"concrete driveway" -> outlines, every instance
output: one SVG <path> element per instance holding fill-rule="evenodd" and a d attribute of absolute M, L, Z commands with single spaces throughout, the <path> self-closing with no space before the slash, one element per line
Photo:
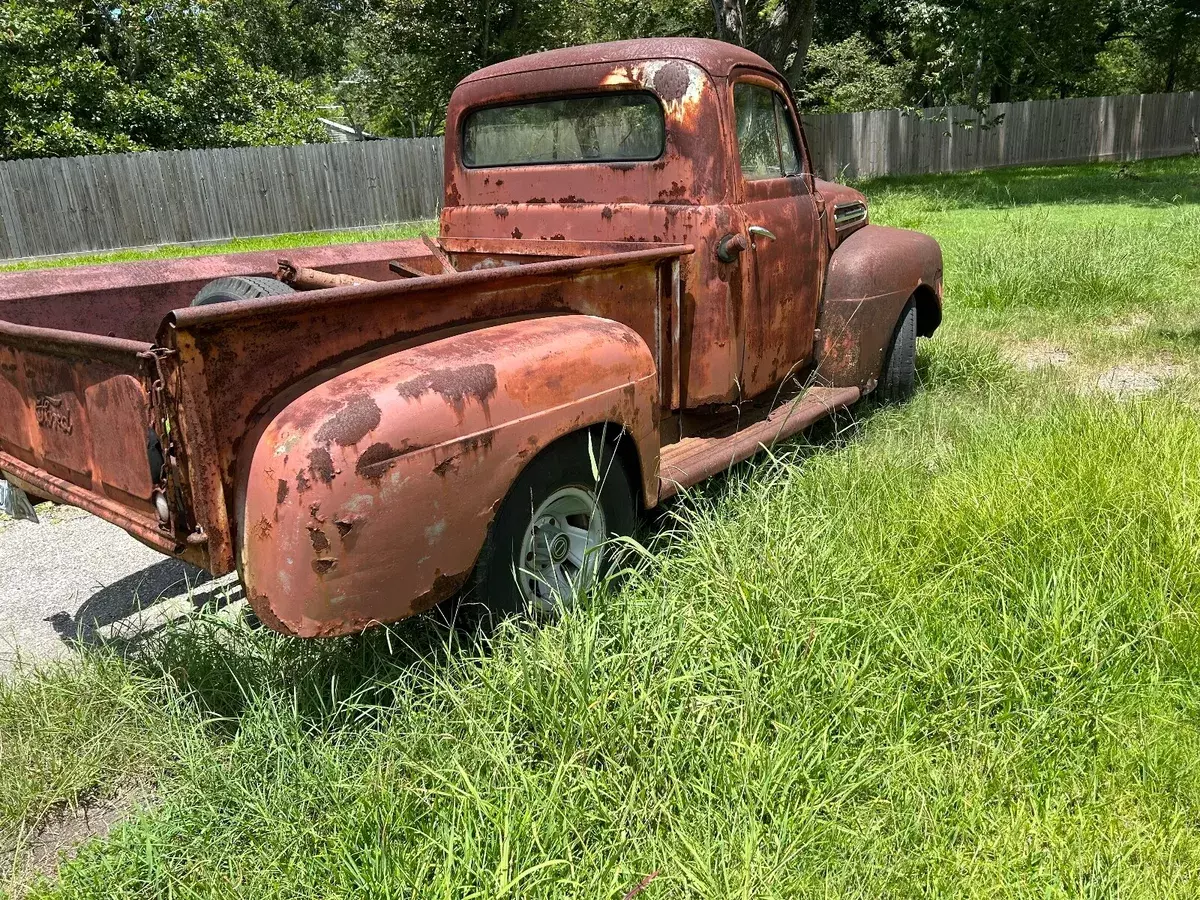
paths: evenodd
<path fill-rule="evenodd" d="M 41 504 L 37 509 L 41 522 L 14 521 L 0 514 L 0 673 L 10 670 L 16 661 L 35 662 L 66 656 L 81 642 L 96 643 L 111 637 L 130 637 L 188 613 L 210 601 L 238 602 L 241 592 L 235 578 L 212 579 L 207 573 L 145 547 L 120 529 L 82 511 L 70 507 Z"/>

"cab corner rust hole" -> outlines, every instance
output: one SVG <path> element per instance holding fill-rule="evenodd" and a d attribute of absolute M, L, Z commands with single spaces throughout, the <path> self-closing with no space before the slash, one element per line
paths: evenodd
<path fill-rule="evenodd" d="M 687 65 L 680 61 L 674 60 L 663 65 L 653 76 L 653 89 L 667 102 L 681 100 L 687 93 L 690 83 L 689 73 Z"/>

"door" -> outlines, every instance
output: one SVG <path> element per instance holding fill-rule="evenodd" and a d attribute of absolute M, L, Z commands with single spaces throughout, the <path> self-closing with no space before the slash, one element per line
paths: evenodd
<path fill-rule="evenodd" d="M 792 106 L 777 82 L 759 73 L 736 76 L 732 90 L 741 177 L 741 219 L 750 249 L 742 254 L 743 303 L 741 379 L 741 395 L 747 399 L 773 386 L 812 360 L 822 261 L 818 208 L 805 173 L 805 161 Z"/>

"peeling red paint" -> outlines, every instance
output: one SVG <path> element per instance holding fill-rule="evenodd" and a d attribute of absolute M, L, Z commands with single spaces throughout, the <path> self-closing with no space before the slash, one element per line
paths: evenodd
<path fill-rule="evenodd" d="M 330 543 L 324 532 L 318 527 L 310 525 L 308 529 L 313 550 L 319 553 L 327 551 L 330 547 Z"/>

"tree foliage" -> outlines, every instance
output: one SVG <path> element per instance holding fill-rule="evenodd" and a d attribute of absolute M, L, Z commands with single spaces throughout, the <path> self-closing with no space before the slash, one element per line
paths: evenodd
<path fill-rule="evenodd" d="M 317 120 L 318 92 L 313 81 L 332 60 L 306 47 L 298 16 L 288 11 L 286 18 L 298 27 L 274 29 L 263 13 L 270 7 L 256 2 L 253 16 L 238 1 L 204 0 L 9 0 L 0 7 L 0 153 L 3 157 L 62 156 L 111 151 L 254 145 L 323 140 L 326 134 Z M 287 2 L 280 2 L 276 12 L 286 13 Z"/>
<path fill-rule="evenodd" d="M 835 113 L 877 108 L 892 108 L 905 105 L 908 98 L 908 88 L 913 79 L 915 63 L 878 47 L 859 32 L 840 42 L 813 46 L 808 55 L 805 76 L 799 90 L 800 98 L 806 107 L 822 113 Z"/>
<path fill-rule="evenodd" d="M 520 55 L 560 47 L 640 36 L 689 35 L 708 36 L 712 25 L 711 13 L 704 0 L 637 0 L 377 0 L 355 36 L 350 73 L 339 93 L 351 118 L 367 121 L 369 129 L 383 134 L 421 135 L 439 132 L 449 94 L 460 79 L 481 67 Z"/>
<path fill-rule="evenodd" d="M 0 0 L 0 157 L 315 141 L 326 137 L 316 118 L 331 109 L 356 127 L 383 135 L 439 134 L 446 102 L 456 82 L 475 69 L 518 55 L 569 45 L 639 36 L 691 35 L 726 39 L 759 52 L 789 79 L 805 107 L 828 112 L 891 106 L 920 106 L 1200 88 L 1200 0 L 839 0 L 546 0 Z"/>

